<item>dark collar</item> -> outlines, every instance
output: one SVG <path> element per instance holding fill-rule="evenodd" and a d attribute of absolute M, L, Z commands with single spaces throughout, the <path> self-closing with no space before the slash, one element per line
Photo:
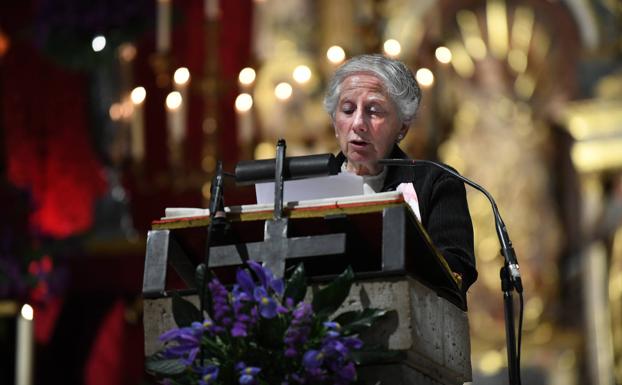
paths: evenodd
<path fill-rule="evenodd" d="M 387 174 L 382 191 L 391 191 L 396 189 L 399 184 L 406 182 L 410 182 L 414 181 L 414 168 L 410 167 L 404 167 L 388 166 Z M 410 159 L 396 144 L 387 158 Z M 346 160 L 346 156 L 341 152 L 335 157 L 339 163 L 340 168 Z"/>

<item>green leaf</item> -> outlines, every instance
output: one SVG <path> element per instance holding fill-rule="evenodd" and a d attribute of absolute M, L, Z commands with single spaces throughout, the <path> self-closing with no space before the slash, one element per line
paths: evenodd
<path fill-rule="evenodd" d="M 376 321 L 384 316 L 387 312 L 387 310 L 371 308 L 367 308 L 360 311 L 352 311 L 346 312 L 336 317 L 334 321 L 339 323 L 342 327 L 341 331 L 342 335 L 350 335 L 359 333 L 371 327 Z"/>
<path fill-rule="evenodd" d="M 306 277 L 305 276 L 304 263 L 299 263 L 296 268 L 290 277 L 286 282 L 286 287 L 284 293 L 283 298 L 291 298 L 296 304 L 304 299 L 307 289 Z"/>
<path fill-rule="evenodd" d="M 204 336 L 202 340 L 202 345 L 205 349 L 204 353 L 206 353 L 208 357 L 213 357 L 217 359 L 226 359 L 226 355 L 225 348 L 221 340 L 215 340 L 214 337 L 208 336 Z"/>
<path fill-rule="evenodd" d="M 338 309 L 347 297 L 349 293 L 354 277 L 351 267 L 348 267 L 343 273 L 325 287 L 315 293 L 312 304 L 313 311 L 320 317 L 327 317 Z"/>
<path fill-rule="evenodd" d="M 190 326 L 194 321 L 202 322 L 200 311 L 196 308 L 194 304 L 184 299 L 176 293 L 174 293 L 172 299 L 172 308 L 173 316 L 178 327 L 185 327 Z"/>
<path fill-rule="evenodd" d="M 406 358 L 406 353 L 402 351 L 398 351 L 382 350 L 368 350 L 356 351 L 350 352 L 350 356 L 354 362 L 358 365 L 365 365 L 372 364 L 389 363 L 401 361 Z"/>
<path fill-rule="evenodd" d="M 210 318 L 213 318 L 212 309 L 212 299 L 211 292 L 208 287 L 208 282 L 212 279 L 212 275 L 209 269 L 206 269 L 205 265 L 206 264 L 202 263 L 197 266 L 195 273 L 195 279 L 197 287 L 197 291 L 199 296 L 200 301 L 204 301 L 204 310 L 209 314 Z"/>
<path fill-rule="evenodd" d="M 145 362 L 145 369 L 149 372 L 153 374 L 168 375 L 174 375 L 182 373 L 187 367 L 177 358 L 173 359 L 166 359 L 159 357 L 152 356 L 148 358 Z"/>

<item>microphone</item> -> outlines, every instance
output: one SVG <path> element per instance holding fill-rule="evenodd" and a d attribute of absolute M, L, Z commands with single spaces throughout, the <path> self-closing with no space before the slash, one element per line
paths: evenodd
<path fill-rule="evenodd" d="M 218 212 L 224 212 L 223 203 L 223 174 L 222 162 L 218 160 L 215 177 L 213 177 L 210 194 L 210 202 L 209 207 L 210 215 L 213 219 Z"/>
<path fill-rule="evenodd" d="M 517 292 L 522 294 L 523 290 L 522 281 L 516 255 L 507 231 L 507 229 L 501 217 L 495 201 L 491 194 L 480 185 L 463 176 L 446 166 L 436 162 L 428 160 L 402 159 L 379 159 L 378 163 L 384 165 L 413 167 L 416 163 L 423 163 L 432 165 L 443 170 L 458 179 L 469 185 L 484 194 L 490 202 L 492 207 L 497 235 L 501 246 L 501 253 L 504 257 L 510 274 L 510 278 Z"/>
<path fill-rule="evenodd" d="M 338 174 L 341 166 L 333 154 L 321 154 L 319 155 L 314 155 L 290 157 L 285 157 L 283 165 L 283 180 L 291 180 L 332 175 Z M 235 172 L 235 177 L 237 185 L 245 185 L 257 183 L 274 181 L 275 173 L 276 159 L 264 159 L 266 160 L 241 161 L 236 165 Z"/>

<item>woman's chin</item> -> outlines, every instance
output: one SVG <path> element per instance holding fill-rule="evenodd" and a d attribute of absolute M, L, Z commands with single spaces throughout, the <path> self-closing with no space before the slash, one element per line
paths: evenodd
<path fill-rule="evenodd" d="M 347 169 L 351 172 L 355 173 L 358 175 L 374 175 L 380 172 L 381 168 L 375 159 L 349 157 Z"/>
<path fill-rule="evenodd" d="M 347 155 L 347 158 L 349 162 L 365 164 L 371 164 L 376 163 L 377 159 L 370 151 L 364 151 L 350 150 Z"/>

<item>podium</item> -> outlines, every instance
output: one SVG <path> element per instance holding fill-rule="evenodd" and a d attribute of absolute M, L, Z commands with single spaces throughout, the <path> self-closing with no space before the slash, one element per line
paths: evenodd
<path fill-rule="evenodd" d="M 371 307 L 397 311 L 379 321 L 372 333 L 360 336 L 366 342 L 405 352 L 405 360 L 359 368 L 359 377 L 368 384 L 461 384 L 471 380 L 470 343 L 465 298 L 442 256 L 433 246 L 427 234 L 399 192 L 377 194 L 372 200 L 337 199 L 313 204 L 291 202 L 286 204 L 284 210 L 287 221 L 286 231 L 274 246 L 268 223 L 272 216 L 272 206 L 244 206 L 230 209 L 227 214 L 228 225 L 212 242 L 209 265 L 225 283 L 235 278 L 235 265 L 240 265 L 243 258 L 263 260 L 267 251 L 286 251 L 285 268 L 304 262 L 307 276 L 314 285 L 320 285 L 352 265 L 356 280 L 340 312 Z M 157 336 L 174 326 L 170 294 L 175 291 L 198 304 L 193 275 L 196 267 L 203 260 L 209 216 L 199 215 L 189 217 L 165 218 L 153 222 L 148 234 L 143 285 L 144 309 L 145 352 L 148 356 L 161 348 Z"/>

